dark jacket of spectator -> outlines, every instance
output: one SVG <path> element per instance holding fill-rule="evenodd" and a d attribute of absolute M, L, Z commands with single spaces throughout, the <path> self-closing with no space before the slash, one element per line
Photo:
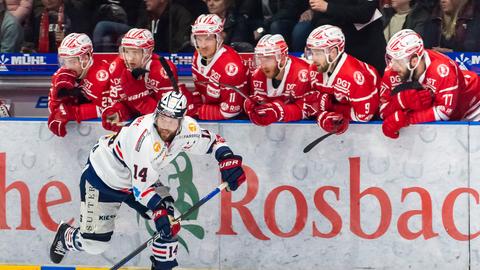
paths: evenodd
<path fill-rule="evenodd" d="M 190 44 L 190 39 L 191 25 L 194 19 L 188 11 L 181 5 L 174 3 L 169 3 L 168 6 L 160 17 L 161 18 L 156 18 L 146 15 L 144 16 L 140 15 L 140 21 L 136 26 L 150 30 L 154 36 L 155 42 L 155 52 L 177 52 L 181 51 Z"/>
<path fill-rule="evenodd" d="M 345 51 L 358 59 L 374 66 L 380 74 L 383 74 L 385 67 L 385 54 L 386 42 L 383 33 L 383 24 L 381 19 L 377 19 L 361 29 L 357 30 L 354 24 L 364 24 L 370 21 L 376 10 L 379 4 L 378 0 L 368 1 L 370 0 L 337 0 L 328 2 L 328 7 L 326 12 L 315 12 L 312 21 L 315 28 L 324 24 L 331 24 L 341 28 L 346 38 L 346 46 Z"/>
<path fill-rule="evenodd" d="M 422 5 L 418 4 L 414 4 L 411 8 L 411 10 L 407 16 L 403 25 L 402 29 L 411 29 L 413 30 L 422 36 L 426 21 L 427 21 L 430 14 L 428 9 Z M 383 23 L 384 29 L 388 27 L 390 22 L 392 18 L 396 13 L 393 8 L 384 8 L 383 11 Z M 394 34 L 393 32 L 391 36 Z"/>
<path fill-rule="evenodd" d="M 451 49 L 455 51 L 468 51 L 466 52 L 480 51 L 480 4 L 473 0 L 469 0 L 459 13 L 457 19 L 454 33 L 452 37 L 448 39 L 442 32 L 442 28 L 443 14 L 439 6 L 436 7 L 433 12 L 430 20 L 426 23 L 424 31 L 424 40 L 426 48 L 438 47 Z"/>
<path fill-rule="evenodd" d="M 233 42 L 244 42 L 253 43 L 253 36 L 248 27 L 245 17 L 241 16 L 235 9 L 231 8 L 227 12 L 224 23 L 224 30 L 225 34 L 224 41 L 225 44 L 230 44 Z"/>

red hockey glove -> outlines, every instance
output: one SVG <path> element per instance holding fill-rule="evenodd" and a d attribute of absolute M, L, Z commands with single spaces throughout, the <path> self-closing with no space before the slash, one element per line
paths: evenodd
<path fill-rule="evenodd" d="M 343 114 L 335 112 L 331 112 L 325 111 L 318 116 L 317 121 L 318 125 L 327 132 L 330 132 L 328 133 L 334 132 L 338 135 L 343 133 L 348 129 L 349 123 L 349 119 L 345 118 Z"/>
<path fill-rule="evenodd" d="M 254 110 L 249 114 L 250 120 L 255 124 L 261 126 L 267 126 L 275 122 L 279 122 L 283 120 L 284 116 L 284 110 L 280 102 L 272 102 L 256 106 Z"/>
<path fill-rule="evenodd" d="M 399 110 L 387 117 L 384 121 L 382 125 L 382 130 L 385 136 L 395 139 L 399 137 L 399 130 L 404 127 L 408 126 L 410 124 L 409 115 L 403 111 Z"/>
<path fill-rule="evenodd" d="M 56 136 L 63 137 L 66 135 L 66 125 L 69 121 L 77 119 L 75 109 L 74 107 L 67 106 L 63 104 L 62 104 L 57 108 L 49 115 L 48 122 L 48 127 Z"/>
<path fill-rule="evenodd" d="M 68 89 L 73 89 L 75 85 L 75 81 L 77 77 L 76 73 L 74 71 L 64 68 L 60 68 L 56 73 L 56 74 L 53 79 L 52 84 L 53 86 L 52 91 L 53 91 L 52 95 L 55 99 L 61 97 L 57 94 Z"/>
<path fill-rule="evenodd" d="M 381 114 L 384 119 L 391 115 L 396 111 L 402 109 L 407 109 L 416 111 L 425 109 L 431 106 L 433 101 L 430 90 L 421 90 L 409 89 L 398 93 L 392 97 L 390 101 L 384 109 L 382 110 Z"/>
<path fill-rule="evenodd" d="M 106 130 L 110 130 L 116 132 L 120 131 L 120 130 L 123 126 L 122 122 L 128 120 L 130 116 L 128 110 L 121 102 L 117 102 L 112 106 L 105 108 L 102 113 L 102 125 Z"/>
<path fill-rule="evenodd" d="M 328 111 L 332 109 L 332 95 L 326 93 L 322 93 L 318 91 L 312 91 L 304 95 L 304 106 L 303 111 L 305 116 L 308 117 L 317 117 L 320 112 L 324 111 Z"/>

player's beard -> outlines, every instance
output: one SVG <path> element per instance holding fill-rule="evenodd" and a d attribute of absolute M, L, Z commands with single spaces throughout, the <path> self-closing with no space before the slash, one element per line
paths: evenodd
<path fill-rule="evenodd" d="M 159 134 L 161 138 L 164 142 L 170 142 L 174 139 L 176 132 L 177 131 L 173 131 L 166 129 L 159 129 Z"/>
<path fill-rule="evenodd" d="M 316 64 L 317 68 L 317 72 L 322 73 L 324 73 L 328 71 L 328 66 L 329 68 L 328 64 L 325 63 L 324 65 L 318 64 Z"/>
<path fill-rule="evenodd" d="M 267 68 L 262 68 L 262 70 L 266 77 L 270 79 L 274 79 L 280 72 L 280 69 L 279 71 L 278 67 L 273 68 L 275 69 Z"/>

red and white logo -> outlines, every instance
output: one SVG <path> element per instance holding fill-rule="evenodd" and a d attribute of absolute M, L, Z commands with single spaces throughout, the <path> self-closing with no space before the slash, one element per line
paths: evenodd
<path fill-rule="evenodd" d="M 226 65 L 225 70 L 227 74 L 227 75 L 232 76 L 236 75 L 237 74 L 239 69 L 237 65 L 233 63 L 230 63 Z"/>
<path fill-rule="evenodd" d="M 308 71 L 306 69 L 302 69 L 302 71 L 301 69 L 298 75 L 299 80 L 302 82 L 307 82 L 308 80 Z"/>
<path fill-rule="evenodd" d="M 107 71 L 103 70 L 99 70 L 96 74 L 96 79 L 99 81 L 106 81 L 109 77 L 109 75 Z"/>
<path fill-rule="evenodd" d="M 365 81 L 365 79 L 363 75 L 360 71 L 355 71 L 353 75 L 354 77 L 355 82 L 359 85 L 363 85 Z"/>
<path fill-rule="evenodd" d="M 437 67 L 437 71 L 438 73 L 442 78 L 448 76 L 449 72 L 449 69 L 445 64 L 441 64 Z"/>

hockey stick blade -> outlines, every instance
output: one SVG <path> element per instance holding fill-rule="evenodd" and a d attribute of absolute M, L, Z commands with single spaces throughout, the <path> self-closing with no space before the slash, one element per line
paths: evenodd
<path fill-rule="evenodd" d="M 179 89 L 177 80 L 176 80 L 172 71 L 169 65 L 164 57 L 158 54 L 160 62 L 166 73 L 168 77 L 171 82 L 174 89 L 177 93 L 180 91 Z"/>
<path fill-rule="evenodd" d="M 334 132 L 330 132 L 330 133 L 325 134 L 318 138 L 313 141 L 309 144 L 303 149 L 303 153 L 307 153 L 318 144 L 324 140 L 325 139 L 334 134 L 335 134 Z"/>
<path fill-rule="evenodd" d="M 212 198 L 219 193 L 228 186 L 228 182 L 224 182 L 221 184 L 208 194 L 201 199 L 196 203 L 189 209 L 178 217 L 174 219 L 173 223 L 174 222 L 180 221 L 186 218 L 201 206 Z M 120 261 L 110 268 L 110 270 L 117 270 L 141 252 L 155 241 L 160 236 L 157 231 L 154 235 L 133 251 Z"/>

